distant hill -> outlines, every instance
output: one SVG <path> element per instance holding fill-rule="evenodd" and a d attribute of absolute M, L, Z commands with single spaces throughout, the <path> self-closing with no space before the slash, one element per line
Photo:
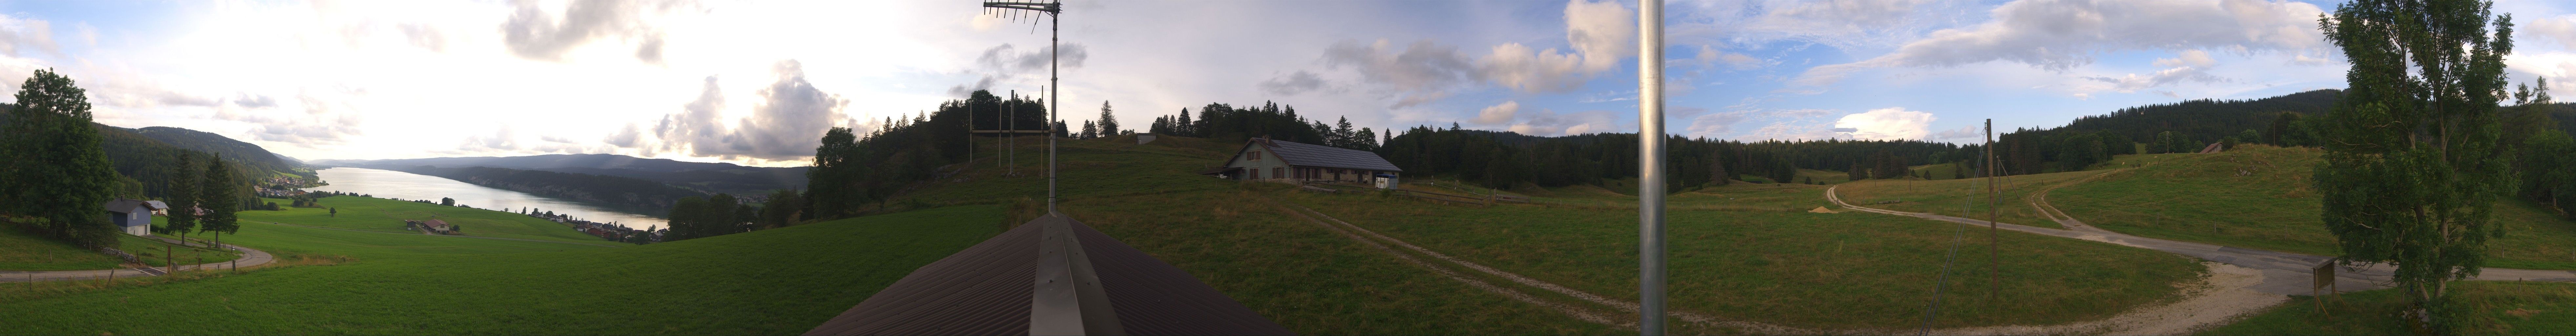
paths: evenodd
<path fill-rule="evenodd" d="M 806 184 L 805 167 L 755 167 L 724 163 L 694 162 L 663 159 L 651 159 L 611 154 L 552 154 L 544 155 L 505 157 L 460 157 L 368 160 L 344 160 L 326 159 L 308 161 L 314 165 L 377 168 L 402 168 L 428 166 L 455 168 L 462 167 L 489 167 L 600 175 L 636 178 L 713 193 L 757 194 L 776 189 L 800 189 Z"/>
<path fill-rule="evenodd" d="M 2326 89 L 2266 98 L 2245 100 L 2218 100 L 2204 99 L 2124 108 L 2108 114 L 2082 117 L 2052 131 L 2113 131 L 2134 140 L 2151 139 L 2159 132 L 2172 131 L 2188 135 L 2195 139 L 2217 139 L 2238 134 L 2244 130 L 2264 130 L 2282 112 L 2296 112 L 2313 117 L 2324 114 L 2334 105 L 2340 94 L 2340 90 Z"/>
<path fill-rule="evenodd" d="M 274 172 L 291 172 L 299 165 L 286 160 L 281 156 L 266 150 L 260 146 L 211 133 L 181 128 L 156 126 L 136 129 L 115 128 L 140 135 L 175 147 L 221 155 L 225 160 L 237 161 L 255 169 Z"/>
<path fill-rule="evenodd" d="M 551 197 L 579 200 L 616 205 L 642 213 L 658 214 L 667 212 L 672 204 L 682 197 L 705 196 L 701 192 L 636 178 L 477 166 L 460 167 L 412 166 L 408 167 L 384 167 L 385 169 L 446 178 L 482 186 L 523 192 Z"/>

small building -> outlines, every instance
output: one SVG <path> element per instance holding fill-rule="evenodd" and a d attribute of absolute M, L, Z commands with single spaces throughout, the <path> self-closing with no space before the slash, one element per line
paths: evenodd
<path fill-rule="evenodd" d="M 1342 182 L 1366 184 L 1379 183 L 1381 177 L 1390 187 L 1402 171 L 1374 152 L 1274 140 L 1266 138 L 1249 139 L 1246 144 L 1221 167 L 1201 174 L 1233 180 L 1279 180 L 1299 182 Z"/>
<path fill-rule="evenodd" d="M 435 219 L 431 219 L 423 222 L 423 227 L 431 233 L 442 234 L 453 234 L 453 227 L 447 223 L 443 221 Z"/>
<path fill-rule="evenodd" d="M 103 207 L 109 214 L 110 222 L 120 227 L 120 231 L 133 235 L 144 236 L 151 234 L 151 217 L 158 212 L 168 210 L 166 204 L 158 201 L 145 201 L 120 198 L 103 203 Z"/>

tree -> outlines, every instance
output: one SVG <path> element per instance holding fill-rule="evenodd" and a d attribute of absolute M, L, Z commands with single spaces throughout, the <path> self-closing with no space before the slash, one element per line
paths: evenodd
<path fill-rule="evenodd" d="M 0 148 L 11 162 L 0 166 L 0 183 L 0 210 L 34 218 L 36 231 L 47 237 L 88 247 L 106 246 L 114 242 L 115 228 L 98 208 L 113 196 L 120 183 L 101 145 L 103 138 L 91 124 L 91 104 L 86 101 L 86 91 L 76 86 L 74 81 L 47 69 L 35 71 L 22 85 L 14 97 L 18 103 L 9 112 L 9 124 L 0 130 Z"/>
<path fill-rule="evenodd" d="M 2520 149 L 2516 164 L 2522 179 L 2522 185 L 2519 189 L 2525 197 L 2556 209 L 2563 216 L 2576 218 L 2576 138 L 2561 130 L 2545 130 L 2527 140 Z"/>
<path fill-rule="evenodd" d="M 685 240 L 698 237 L 696 233 L 701 225 L 703 212 L 709 203 L 705 199 L 692 196 L 677 200 L 667 216 L 669 229 L 664 238 L 664 242 Z"/>
<path fill-rule="evenodd" d="M 330 217 L 336 217 L 336 207 L 332 207 L 328 209 Z"/>
<path fill-rule="evenodd" d="M 837 127 L 827 131 L 820 141 L 813 166 L 808 170 L 809 184 L 806 189 L 812 219 L 838 219 L 855 213 L 858 207 L 866 203 L 865 193 L 859 177 L 866 175 L 867 163 L 858 161 L 861 153 L 852 129 Z M 673 223 L 671 236 L 681 234 L 684 230 L 679 223 Z M 677 240 L 667 236 L 665 240 Z"/>
<path fill-rule="evenodd" d="M 1851 181 L 1858 181 L 1867 179 L 1870 177 L 1869 170 L 1866 165 L 1865 165 L 1856 161 L 1847 172 L 1847 179 Z"/>
<path fill-rule="evenodd" d="M 2547 93 L 2548 87 L 2546 78 L 2535 78 L 2536 87 L 2518 87 L 2514 95 L 2517 107 L 2504 111 L 2503 132 L 2499 141 L 2504 147 L 2511 148 L 2518 147 L 2537 134 L 2549 130 L 2556 130 L 2560 127 L 2557 120 L 2548 116 L 2555 99 Z"/>
<path fill-rule="evenodd" d="M 217 154 L 207 167 L 202 179 L 202 184 L 198 201 L 207 212 L 198 219 L 198 232 L 229 233 L 238 233 L 237 213 L 248 199 L 242 197 L 241 178 L 229 165 L 223 163 L 221 155 Z M 220 235 L 216 241 L 220 245 Z"/>
<path fill-rule="evenodd" d="M 1100 137 L 1100 132 L 1093 121 L 1085 121 L 1082 125 L 1078 138 L 1083 139 L 1088 139 Z"/>
<path fill-rule="evenodd" d="M 1109 101 L 1104 100 L 1101 109 L 1101 115 L 1098 117 L 1097 124 L 1100 136 L 1115 136 L 1120 134 L 1120 125 L 1115 119 Z"/>
<path fill-rule="evenodd" d="M 168 188 L 165 203 L 170 207 L 165 225 L 160 232 L 179 234 L 184 241 L 186 233 L 196 230 L 199 214 L 195 211 L 199 206 L 197 199 L 201 198 L 202 180 L 201 174 L 205 170 L 199 167 L 198 158 L 194 152 L 181 153 L 173 174 L 167 176 Z"/>
<path fill-rule="evenodd" d="M 2318 22 L 2330 42 L 2341 48 L 2351 64 L 2346 76 L 2350 87 L 2323 120 L 2325 155 L 2314 176 L 2324 206 L 2323 219 L 2343 254 L 2336 260 L 2351 265 L 2386 262 L 2397 266 L 2392 279 L 2412 303 L 2411 315 L 2438 334 L 2453 334 L 2466 313 L 2445 295 L 2446 282 L 2477 276 L 2485 260 L 2486 240 L 2502 234 L 2490 218 L 2496 198 L 2505 194 L 2513 178 L 2504 168 L 2510 155 L 2498 146 L 2499 130 L 2497 107 L 2505 80 L 2503 57 L 2511 52 L 2511 16 L 2492 17 L 2489 2 L 2452 2 L 2425 0 L 2364 0 L 2342 4 Z"/>
<path fill-rule="evenodd" d="M 2300 118 L 2300 114 L 2293 112 L 2281 112 L 2271 123 L 2262 135 L 2262 142 L 2283 147 L 2296 146 L 2289 142 L 2291 138 L 2290 134 Z"/>
<path fill-rule="evenodd" d="M 455 206 L 455 201 L 451 198 L 442 197 L 439 204 L 443 206 Z"/>
<path fill-rule="evenodd" d="M 759 216 L 761 226 L 768 228 L 780 228 L 794 225 L 796 214 L 802 210 L 798 207 L 804 203 L 796 190 L 779 189 L 773 192 L 766 203 L 762 208 Z"/>

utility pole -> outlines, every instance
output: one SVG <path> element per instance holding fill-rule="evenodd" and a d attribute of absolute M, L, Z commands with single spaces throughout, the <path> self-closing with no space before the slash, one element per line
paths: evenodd
<path fill-rule="evenodd" d="M 1991 119 L 1986 119 L 1984 127 L 1986 136 L 1987 168 L 1989 177 L 1987 181 L 1988 185 L 1987 191 L 1989 195 L 1990 276 L 1991 282 L 1989 304 L 1994 304 L 2000 293 L 1999 242 L 1999 234 L 1997 229 L 1996 220 L 1999 209 L 1999 193 L 1994 175 L 1995 166 L 1997 162 L 1994 156 L 1994 146 Z"/>
<path fill-rule="evenodd" d="M 1015 142 L 1018 129 L 1016 127 L 1016 114 L 1015 109 L 1017 104 L 1007 104 L 1005 110 L 1007 115 L 1005 124 L 1009 131 L 1005 133 L 1006 161 L 1003 162 L 1006 169 L 1006 176 L 1015 176 Z M 1009 92 L 1013 101 L 1019 100 L 1014 89 Z"/>
<path fill-rule="evenodd" d="M 1659 0 L 1642 0 L 1639 4 L 1640 51 L 1638 68 L 1640 89 L 1640 159 L 1639 202 L 1640 252 L 1640 278 L 1639 282 L 1640 314 L 1639 329 L 1641 335 L 1665 335 L 1666 301 L 1665 232 L 1665 140 L 1663 106 L 1663 33 L 1661 21 L 1663 1 Z"/>

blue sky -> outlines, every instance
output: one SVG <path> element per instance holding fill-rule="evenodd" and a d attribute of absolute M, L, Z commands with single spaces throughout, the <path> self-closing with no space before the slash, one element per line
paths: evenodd
<path fill-rule="evenodd" d="M 971 2 L 258 2 L 0 2 L 0 79 L 10 91 L 34 69 L 55 68 L 89 88 L 100 122 L 123 127 L 172 126 L 216 132 L 304 159 L 604 153 L 775 166 L 803 164 L 821 130 L 836 126 L 872 129 L 889 117 L 918 113 L 971 88 L 1032 92 L 1045 83 L 1045 21 L 986 16 Z M 1825 1 L 1689 1 L 1666 5 L 1669 131 L 1686 136 L 1746 140 L 1848 138 L 1974 142 L 1973 126 L 1991 117 L 1998 128 L 2047 127 L 2125 107 L 2194 99 L 2250 99 L 2342 86 L 2342 59 L 2315 31 L 2315 17 L 2334 3 L 2254 1 Z M 1302 115 L 1380 129 L 1447 124 L 1541 135 L 1636 131 L 1636 2 L 1566 1 L 1075 1 L 1064 20 L 1063 117 L 1078 125 L 1107 100 L 1125 126 L 1141 128 L 1153 117 L 1214 102 L 1293 104 Z M 2514 83 L 2576 73 L 2576 19 L 2563 3 L 2508 1 L 2496 6 L 2519 24 L 2518 50 L 2508 61 Z"/>

